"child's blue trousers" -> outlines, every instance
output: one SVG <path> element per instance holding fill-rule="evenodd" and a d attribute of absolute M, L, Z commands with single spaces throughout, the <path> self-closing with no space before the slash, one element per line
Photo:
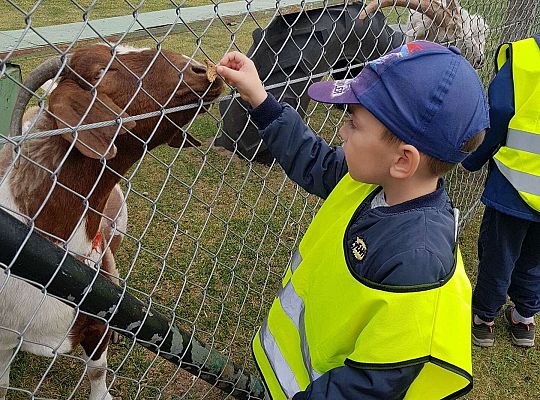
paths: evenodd
<path fill-rule="evenodd" d="M 500 212 L 490 207 L 486 207 L 480 229 L 478 244 L 479 265 L 477 281 L 473 294 L 472 304 L 473 312 L 486 322 L 493 321 L 501 307 L 505 304 L 507 294 L 514 303 L 519 314 L 525 317 L 531 317 L 540 311 L 540 223 L 514 217 Z"/>

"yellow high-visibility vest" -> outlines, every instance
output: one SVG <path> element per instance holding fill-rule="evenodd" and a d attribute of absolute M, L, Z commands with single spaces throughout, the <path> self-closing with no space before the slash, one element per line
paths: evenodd
<path fill-rule="evenodd" d="M 433 399 L 454 398 L 467 393 L 472 387 L 471 333 L 471 285 L 465 273 L 460 252 L 456 244 L 454 271 L 444 281 L 418 286 L 388 286 L 353 276 L 346 262 L 343 240 L 347 227 L 359 205 L 378 186 L 365 184 L 355 181 L 347 174 L 336 186 L 315 217 L 304 236 L 283 280 L 281 289 L 252 344 L 255 359 L 272 398 L 276 400 L 284 400 L 305 389 L 313 381 L 329 370 L 345 365 L 368 369 L 389 369 L 426 363 L 408 390 L 405 399 Z M 363 252 L 359 241 L 356 251 Z"/>
<path fill-rule="evenodd" d="M 507 60 L 511 62 L 514 96 L 515 113 L 509 123 L 506 144 L 500 148 L 494 156 L 495 165 L 508 180 L 527 204 L 536 211 L 540 211 L 540 45 L 533 37 L 516 42 L 503 44 L 498 51 L 497 62 L 499 69 Z"/>

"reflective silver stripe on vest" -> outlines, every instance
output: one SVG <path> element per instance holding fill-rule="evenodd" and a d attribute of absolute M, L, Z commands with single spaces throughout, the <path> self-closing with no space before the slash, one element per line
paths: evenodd
<path fill-rule="evenodd" d="M 494 158 L 496 164 L 502 174 L 506 177 L 516 190 L 526 193 L 534 195 L 540 196 L 540 176 L 538 176 L 514 170 L 506 166 L 496 158 Z"/>
<path fill-rule="evenodd" d="M 287 397 L 291 397 L 296 393 L 301 391 L 300 387 L 289 365 L 284 357 L 268 327 L 267 318 L 265 318 L 260 330 L 260 339 L 263 349 L 270 364 L 283 391 Z"/>
<path fill-rule="evenodd" d="M 291 272 L 295 273 L 294 272 L 300 264 L 302 262 L 302 258 L 298 249 L 296 251 L 293 256 L 291 262 Z"/>
<path fill-rule="evenodd" d="M 531 153 L 540 154 L 540 134 L 536 134 L 524 131 L 509 128 L 507 136 L 506 146 L 515 149 L 525 151 Z"/>
<path fill-rule="evenodd" d="M 310 353 L 305 332 L 304 317 L 304 304 L 302 300 L 295 291 L 291 281 L 290 280 L 280 292 L 278 296 L 283 310 L 294 324 L 300 336 L 304 365 L 310 376 L 312 381 L 320 377 L 321 375 L 313 369 L 311 362 Z"/>

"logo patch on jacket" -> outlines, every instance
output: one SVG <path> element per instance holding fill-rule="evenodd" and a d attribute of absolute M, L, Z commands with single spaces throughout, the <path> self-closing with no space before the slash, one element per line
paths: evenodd
<path fill-rule="evenodd" d="M 367 251 L 367 246 L 363 238 L 361 238 L 357 236 L 355 241 L 352 243 L 351 248 L 352 252 L 354 256 L 357 260 L 361 261 L 365 258 Z"/>

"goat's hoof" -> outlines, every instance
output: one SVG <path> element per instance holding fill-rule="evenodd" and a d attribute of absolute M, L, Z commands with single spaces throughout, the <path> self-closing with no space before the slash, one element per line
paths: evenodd
<path fill-rule="evenodd" d="M 111 339 L 111 343 L 113 344 L 117 344 L 119 343 L 121 339 L 119 333 L 117 332 L 112 332 Z M 118 399 L 122 400 L 119 398 L 118 398 Z"/>

